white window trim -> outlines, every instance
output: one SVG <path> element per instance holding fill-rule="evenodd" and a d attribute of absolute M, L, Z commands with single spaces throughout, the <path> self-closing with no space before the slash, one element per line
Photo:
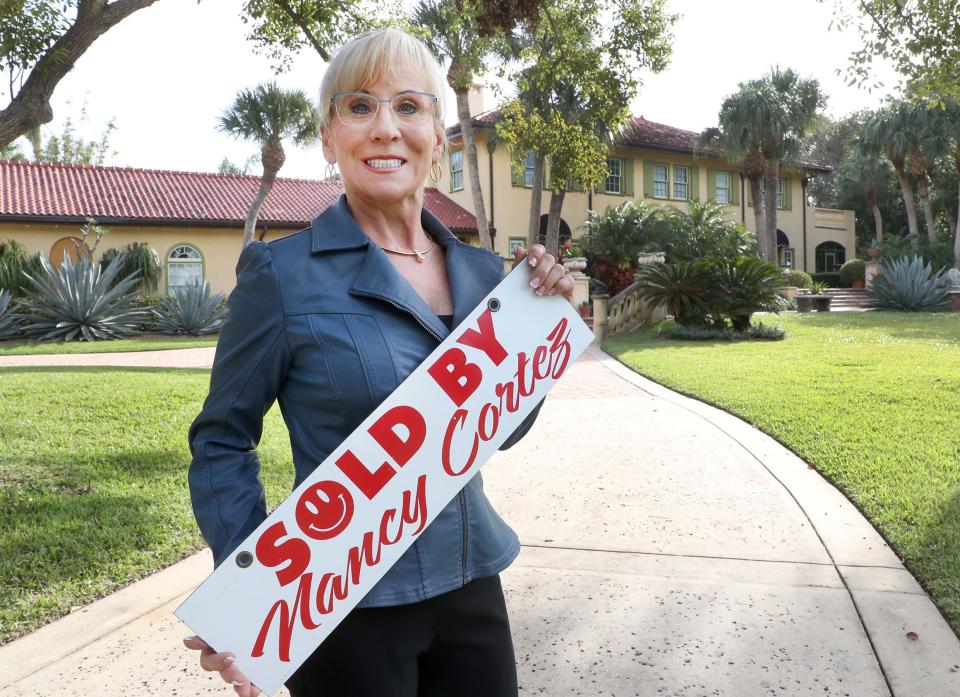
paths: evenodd
<path fill-rule="evenodd" d="M 604 183 L 604 193 L 622 195 L 624 192 L 623 180 L 624 172 L 624 160 L 621 158 L 607 158 L 608 175 Z M 617 183 L 617 188 L 613 189 L 609 188 L 609 183 L 611 179 L 615 179 Z M 617 163 L 618 172 L 614 175 L 610 163 Z"/>
<path fill-rule="evenodd" d="M 664 200 L 669 200 L 670 188 L 670 165 L 663 163 L 652 163 L 653 168 L 652 193 L 653 198 Z M 657 177 L 657 168 L 662 166 L 666 178 L 658 180 Z M 664 195 L 658 195 L 657 193 L 657 184 L 664 184 Z"/>
<path fill-rule="evenodd" d="M 673 200 L 684 201 L 690 200 L 690 178 L 691 168 L 683 165 L 672 165 Z M 683 185 L 686 189 L 686 195 L 682 197 L 677 194 L 677 185 Z M 677 180 L 677 171 L 683 170 L 685 174 L 683 183 Z"/>
<path fill-rule="evenodd" d="M 715 199 L 717 203 L 729 205 L 731 201 L 732 175 L 728 172 L 715 172 Z M 720 176 L 726 177 L 727 182 L 726 186 L 722 187 L 720 185 Z M 725 192 L 725 196 L 722 201 L 720 195 L 721 190 Z"/>
<path fill-rule="evenodd" d="M 201 286 L 204 282 L 204 266 L 203 257 L 198 248 L 188 243 L 180 243 L 170 249 L 165 260 L 165 281 L 168 289 L 179 287 L 188 287 L 188 284 L 171 285 L 170 280 L 170 273 L 171 267 L 184 266 L 199 266 L 199 283 Z M 196 258 L 181 259 L 171 258 L 172 254 L 182 248 L 186 248 L 197 254 Z"/>
<path fill-rule="evenodd" d="M 451 191 L 459 191 L 464 189 L 464 155 L 463 150 L 459 150 L 450 152 L 450 165 Z M 454 156 L 458 154 L 460 155 L 459 160 L 460 168 L 454 168 Z M 457 176 L 459 173 L 459 185 L 457 185 Z"/>
<path fill-rule="evenodd" d="M 524 162 L 523 185 L 526 188 L 533 188 L 533 178 L 536 158 L 532 150 L 527 152 Z M 528 181 L 528 172 L 529 174 L 529 184 Z"/>

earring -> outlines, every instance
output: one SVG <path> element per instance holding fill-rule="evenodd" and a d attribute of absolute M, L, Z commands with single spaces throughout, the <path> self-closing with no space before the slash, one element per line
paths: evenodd
<path fill-rule="evenodd" d="M 334 182 L 338 181 L 338 173 L 334 163 L 329 163 L 328 161 L 325 171 L 324 180 L 330 182 Z"/>
<path fill-rule="evenodd" d="M 439 183 L 442 177 L 442 169 L 438 161 L 434 161 L 431 166 L 429 177 L 431 182 L 435 184 Z"/>

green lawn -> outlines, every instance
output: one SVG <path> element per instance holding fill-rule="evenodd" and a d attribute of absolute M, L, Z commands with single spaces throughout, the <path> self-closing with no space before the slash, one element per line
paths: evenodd
<path fill-rule="evenodd" d="M 840 488 L 890 542 L 960 635 L 960 362 L 960 314 L 870 312 L 856 313 L 790 314 L 761 317 L 763 323 L 786 327 L 787 339 L 777 342 L 687 342 L 658 339 L 650 328 L 611 338 L 603 348 L 643 376 L 732 412 L 784 443 Z"/>
<path fill-rule="evenodd" d="M 0 368 L 0 644 L 10 640 L 136 579 L 167 566 L 204 545 L 192 515 L 186 479 L 189 456 L 186 431 L 201 407 L 209 382 L 208 370 L 94 368 Z M 267 416 L 260 451 L 269 501 L 274 505 L 291 490 L 293 475 L 287 432 L 276 407 Z"/>
<path fill-rule="evenodd" d="M 217 335 L 205 337 L 150 335 L 142 335 L 136 338 L 89 342 L 50 342 L 0 341 L 0 356 L 19 355 L 36 355 L 90 353 L 103 353 L 179 349 L 215 346 L 217 342 Z"/>

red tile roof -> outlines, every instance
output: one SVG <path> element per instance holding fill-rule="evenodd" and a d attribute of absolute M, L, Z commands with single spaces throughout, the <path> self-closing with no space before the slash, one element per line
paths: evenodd
<path fill-rule="evenodd" d="M 243 225 L 248 206 L 258 191 L 260 180 L 257 176 L 234 175 L 78 165 L 44 164 L 0 161 L 0 220 L 57 218 L 81 220 L 90 216 L 103 223 L 154 223 L 223 226 Z M 336 200 L 343 191 L 342 185 L 315 180 L 278 178 L 260 211 L 258 223 L 279 227 L 306 227 L 312 219 Z M 423 205 L 453 231 L 476 232 L 476 217 L 434 188 L 427 188 Z"/>
<path fill-rule="evenodd" d="M 625 126 L 618 140 L 624 146 L 654 150 L 690 154 L 694 153 L 694 144 L 701 134 L 671 126 L 650 121 L 641 116 L 631 118 Z M 473 128 L 491 128 L 501 116 L 499 110 L 491 110 L 472 117 Z M 827 165 L 807 161 L 801 163 L 804 169 L 817 172 L 829 172 L 833 169 Z M 446 129 L 448 138 L 460 137 L 459 123 Z M 722 159 L 722 154 L 706 152 L 701 150 L 698 155 L 710 159 Z"/>

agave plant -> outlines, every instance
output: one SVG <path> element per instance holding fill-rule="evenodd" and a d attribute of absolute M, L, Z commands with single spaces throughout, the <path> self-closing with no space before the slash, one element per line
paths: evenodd
<path fill-rule="evenodd" d="M 638 281 L 641 285 L 639 296 L 655 306 L 664 306 L 671 312 L 678 323 L 683 323 L 688 310 L 698 306 L 704 301 L 706 290 L 706 278 L 700 265 L 692 262 L 683 262 L 675 264 L 654 263 L 642 267 L 638 274 Z"/>
<path fill-rule="evenodd" d="M 0 290 L 0 339 L 5 339 L 13 336 L 20 330 L 20 323 L 23 318 L 18 312 L 18 305 L 12 298 L 12 294 L 6 290 Z"/>
<path fill-rule="evenodd" d="M 942 309 L 948 298 L 944 269 L 933 272 L 930 264 L 924 264 L 922 257 L 914 256 L 909 258 L 903 257 L 884 264 L 881 273 L 874 279 L 872 290 L 874 297 L 874 304 L 879 307 L 905 311 L 936 311 Z"/>
<path fill-rule="evenodd" d="M 225 318 L 226 310 L 222 303 L 224 296 L 220 293 L 212 296 L 209 282 L 202 285 L 195 285 L 172 288 L 171 293 L 161 299 L 160 308 L 152 310 L 157 318 L 154 330 L 164 333 L 197 335 L 213 333 L 219 330 Z"/>
<path fill-rule="evenodd" d="M 29 284 L 22 306 L 29 322 L 24 328 L 26 335 L 46 340 L 50 339 L 68 341 L 75 339 L 89 341 L 118 338 L 135 334 L 137 325 L 147 313 L 133 305 L 136 295 L 132 289 L 139 281 L 136 273 L 113 283 L 120 269 L 121 257 L 116 258 L 103 270 L 86 255 L 76 262 L 72 261 L 68 254 L 64 254 L 63 264 L 54 268 L 46 257 L 41 258 L 42 272 L 26 273 Z"/>

